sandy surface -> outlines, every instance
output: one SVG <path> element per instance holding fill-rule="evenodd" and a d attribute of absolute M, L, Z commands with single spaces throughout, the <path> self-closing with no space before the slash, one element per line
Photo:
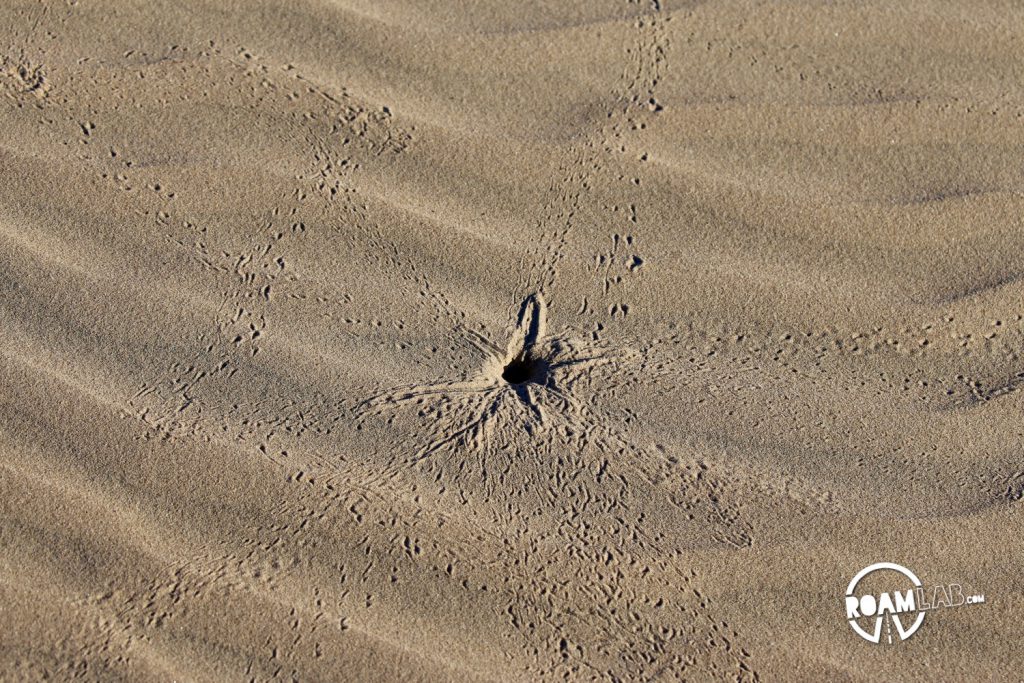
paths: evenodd
<path fill-rule="evenodd" d="M 206 1 L 16 0 L 0 6 L 0 679 L 111 680 L 1016 680 L 1023 665 L 1021 522 L 1024 379 L 1023 8 L 1016 2 L 536 2 Z M 930 614 L 914 638 L 891 646 L 866 643 L 846 623 L 842 596 L 856 571 L 881 560 L 908 566 L 927 584 L 958 583 L 987 603 Z"/>

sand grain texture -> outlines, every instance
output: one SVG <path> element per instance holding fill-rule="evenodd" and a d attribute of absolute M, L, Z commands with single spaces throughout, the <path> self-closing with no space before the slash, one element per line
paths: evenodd
<path fill-rule="evenodd" d="M 325 680 L 1017 680 L 1023 572 L 1019 554 L 1024 385 L 1023 7 L 1011 2 L 478 2 L 17 0 L 0 4 L 0 680 Z M 960 582 L 988 603 L 929 616 L 920 634 L 892 648 L 866 644 L 844 622 L 841 597 L 852 574 L 877 561 L 901 562 L 932 582 Z"/>

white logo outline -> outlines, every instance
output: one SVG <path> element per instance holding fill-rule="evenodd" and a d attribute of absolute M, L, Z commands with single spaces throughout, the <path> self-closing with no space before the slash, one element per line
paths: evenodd
<path fill-rule="evenodd" d="M 846 597 L 853 597 L 856 586 L 867 574 L 880 570 L 895 570 L 910 579 L 916 589 L 922 587 L 922 582 L 912 571 L 900 565 L 889 562 L 881 562 L 867 566 L 855 575 L 849 584 L 846 593 Z M 878 644 L 881 638 L 881 631 L 884 615 L 879 613 L 876 617 L 873 633 L 869 633 L 862 628 L 853 617 L 848 620 L 852 628 L 862 637 L 870 642 Z M 896 626 L 901 641 L 905 640 L 914 634 L 922 625 L 925 615 L 924 611 L 918 610 L 918 615 L 914 623 L 905 630 L 898 614 L 889 614 Z"/>

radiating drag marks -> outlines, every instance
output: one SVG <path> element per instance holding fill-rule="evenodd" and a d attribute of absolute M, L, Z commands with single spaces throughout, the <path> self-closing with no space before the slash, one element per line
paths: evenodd
<path fill-rule="evenodd" d="M 616 490 L 627 481 L 636 486 L 651 486 L 674 468 L 661 449 L 639 445 L 644 439 L 637 416 L 615 409 L 614 393 L 601 388 L 641 384 L 646 353 L 547 331 L 545 302 L 539 294 L 526 299 L 504 348 L 478 332 L 471 341 L 483 357 L 479 368 L 464 379 L 403 386 L 370 396 L 356 410 L 361 425 L 371 420 L 392 422 L 399 413 L 413 416 L 426 430 L 408 454 L 397 454 L 392 466 L 396 472 L 414 467 L 433 476 L 441 487 L 456 486 L 463 498 L 502 503 L 510 501 L 551 505 L 566 500 L 561 487 L 570 481 L 582 488 L 571 495 L 603 497 L 607 486 Z M 681 506 L 705 507 L 706 521 L 712 521 L 716 538 L 740 546 L 750 543 L 748 528 L 730 511 L 690 497 Z M 502 377 L 510 366 L 523 364 L 529 369 L 523 381 L 511 382 Z M 695 488 L 720 486 L 706 472 L 694 479 Z"/>
<path fill-rule="evenodd" d="M 601 386 L 630 375 L 640 363 L 640 353 L 551 332 L 542 295 L 526 298 L 504 346 L 478 334 L 470 340 L 482 355 L 481 368 L 463 380 L 404 386 L 369 397 L 357 410 L 361 422 L 391 421 L 401 414 L 412 415 L 426 430 L 410 455 L 397 451 L 389 480 L 393 486 L 416 470 L 435 483 L 440 496 L 452 492 L 468 506 L 460 515 L 498 531 L 507 540 L 492 551 L 505 569 L 501 587 L 507 596 L 509 623 L 523 635 L 523 645 L 545 643 L 547 650 L 527 672 L 540 677 L 575 674 L 641 678 L 658 669 L 680 671 L 691 665 L 756 680 L 746 652 L 730 644 L 739 635 L 712 617 L 708 599 L 692 586 L 693 574 L 680 574 L 678 551 L 665 548 L 673 542 L 649 515 L 658 498 L 666 508 L 678 510 L 694 545 L 719 544 L 741 547 L 750 543 L 749 528 L 729 506 L 727 493 L 703 465 L 676 466 L 658 450 L 641 447 L 627 415 L 616 415 L 613 406 L 581 398 Z M 527 363 L 531 370 L 519 384 L 501 378 L 510 363 Z M 571 605 L 591 605 L 577 613 Z"/>
<path fill-rule="evenodd" d="M 460 380 L 403 386 L 371 396 L 356 409 L 361 426 L 380 428 L 404 417 L 422 426 L 420 437 L 395 451 L 389 473 L 381 476 L 397 488 L 420 480 L 419 492 L 434 485 L 438 497 L 453 495 L 464 505 L 458 516 L 499 532 L 506 541 L 494 549 L 506 573 L 502 586 L 509 596 L 509 622 L 524 635 L 524 643 L 547 642 L 549 651 L 530 672 L 540 676 L 574 672 L 640 678 L 661 667 L 678 671 L 698 662 L 707 669 L 735 670 L 741 678 L 754 675 L 740 649 L 721 646 L 739 636 L 714 620 L 706 599 L 679 570 L 679 554 L 687 548 L 712 546 L 745 547 L 752 542 L 751 530 L 732 503 L 732 492 L 701 461 L 683 462 L 644 442 L 636 416 L 615 409 L 614 400 L 600 401 L 602 385 L 634 380 L 644 353 L 551 331 L 543 297 L 538 294 L 525 299 L 504 346 L 478 333 L 470 341 L 483 356 L 479 369 Z M 510 381 L 502 376 L 514 364 L 524 364 L 529 370 Z M 592 605 L 578 614 L 568 606 Z M 646 586 L 650 594 L 637 593 L 636 585 Z M 713 636 L 721 629 L 725 641 Z"/>

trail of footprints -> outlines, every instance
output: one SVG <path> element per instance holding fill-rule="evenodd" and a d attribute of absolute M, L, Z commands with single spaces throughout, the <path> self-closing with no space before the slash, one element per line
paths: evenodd
<path fill-rule="evenodd" d="M 878 391 L 902 393 L 932 407 L 945 410 L 967 408 L 1005 396 L 1020 388 L 1024 370 L 1021 353 L 1024 336 L 1024 319 L 1019 312 L 1005 318 L 984 322 L 959 320 L 951 315 L 915 326 L 889 329 L 880 326 L 866 331 L 843 332 L 835 328 L 802 329 L 779 326 L 769 330 L 736 326 L 705 330 L 692 324 L 680 325 L 671 323 L 648 343 L 648 347 L 676 348 L 674 359 L 648 368 L 649 376 L 676 372 L 676 368 L 688 367 L 691 375 L 719 363 L 735 364 L 738 368 L 766 372 L 774 366 L 774 373 L 815 373 L 803 377 L 812 382 L 829 377 L 829 373 L 849 372 L 849 381 L 876 386 Z M 930 356 L 946 361 L 941 365 L 915 364 L 915 374 L 900 375 L 880 369 L 873 375 L 862 372 L 863 361 L 923 357 Z M 942 367 L 957 365 L 964 369 L 958 373 L 943 372 Z"/>
<path fill-rule="evenodd" d="M 597 130 L 569 148 L 565 153 L 566 162 L 558 169 L 558 178 L 550 188 L 551 198 L 543 208 L 537 226 L 541 235 L 538 248 L 531 254 L 529 274 L 523 283 L 523 295 L 534 291 L 550 298 L 558 275 L 559 263 L 564 259 L 569 237 L 578 221 L 580 211 L 596 175 L 606 172 L 605 158 L 625 154 L 628 149 L 626 139 L 631 131 L 645 128 L 649 119 L 663 109 L 655 97 L 655 91 L 666 67 L 667 38 L 665 26 L 670 17 L 662 16 L 660 3 L 652 2 L 650 11 L 634 19 L 635 41 L 624 49 L 626 65 L 610 98 L 612 104 L 606 117 Z M 620 176 L 617 180 L 638 185 L 641 179 L 635 177 L 625 178 Z"/>
<path fill-rule="evenodd" d="M 277 97 L 313 108 L 299 117 L 308 135 L 298 144 L 312 148 L 307 168 L 298 174 L 295 186 L 266 217 L 253 217 L 264 224 L 252 231 L 253 243 L 225 245 L 220 233 L 215 234 L 198 220 L 174 210 L 173 192 L 162 198 L 160 210 L 149 210 L 158 224 L 169 230 L 168 241 L 209 271 L 224 277 L 227 285 L 216 319 L 217 333 L 204 340 L 206 346 L 195 362 L 172 365 L 164 377 L 143 386 L 130 404 L 130 411 L 151 426 L 155 434 L 168 438 L 184 435 L 210 438 L 227 434 L 238 438 L 278 429 L 301 433 L 308 427 L 327 432 L 338 416 L 332 413 L 318 423 L 306 425 L 306 416 L 324 412 L 321 397 L 295 405 L 286 393 L 264 403 L 209 406 L 205 414 L 198 414 L 196 398 L 211 381 L 232 379 L 241 370 L 250 369 L 268 334 L 275 307 L 301 301 L 314 302 L 322 315 L 341 322 L 354 336 L 390 323 L 402 330 L 404 323 L 350 317 L 344 310 L 352 300 L 350 293 L 321 291 L 305 283 L 288 256 L 288 243 L 302 238 L 308 230 L 304 214 L 316 217 L 324 204 L 343 197 L 353 228 L 371 232 L 366 250 L 393 258 L 394 248 L 384 244 L 368 220 L 353 191 L 343 185 L 347 175 L 360 167 L 352 155 L 400 154 L 411 139 L 406 132 L 393 130 L 389 112 L 366 109 L 345 93 L 319 88 L 289 66 L 272 68 L 242 48 L 232 54 L 213 47 L 195 53 L 180 48 L 160 59 L 130 54 L 144 69 L 171 69 L 180 79 L 203 79 L 217 74 L 257 84 L 241 90 L 243 103 L 256 111 L 261 97 Z M 111 158 L 126 170 L 115 175 L 102 174 L 128 183 L 136 164 L 111 147 Z M 176 90 L 173 77 L 168 85 L 168 95 Z M 357 242 L 355 235 L 339 235 Z M 135 182 L 122 188 L 132 191 Z M 205 393 L 216 397 L 216 388 Z"/>
<path fill-rule="evenodd" d="M 621 235 L 615 232 L 612 236 L 610 250 L 599 254 L 595 257 L 595 270 L 602 278 L 602 294 L 606 297 L 615 294 L 626 278 L 637 273 L 644 264 L 644 258 L 636 252 L 636 238 L 630 234 Z M 607 307 L 608 319 L 613 320 L 617 317 L 626 318 L 629 312 L 630 305 L 622 301 L 616 301 Z M 631 204 L 629 208 L 631 221 L 636 222 L 636 207 Z M 600 329 L 595 328 L 594 335 L 595 340 L 599 338 Z M 587 305 L 581 307 L 580 313 L 587 313 Z"/>

